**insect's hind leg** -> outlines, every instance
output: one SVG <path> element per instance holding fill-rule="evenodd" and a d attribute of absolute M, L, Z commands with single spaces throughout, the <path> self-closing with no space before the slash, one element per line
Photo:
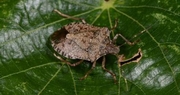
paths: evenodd
<path fill-rule="evenodd" d="M 79 62 L 73 63 L 73 64 L 65 60 L 61 57 L 57 55 L 54 53 L 54 56 L 63 62 L 64 62 L 69 65 L 72 66 L 76 66 L 82 63 L 83 61 L 84 60 L 77 61 Z"/>
<path fill-rule="evenodd" d="M 114 83 L 117 83 L 116 75 L 112 72 L 105 68 L 105 63 L 106 59 L 105 61 L 105 56 L 103 57 L 102 66 L 103 70 L 104 70 L 109 73 L 110 73 L 114 80 Z"/>
<path fill-rule="evenodd" d="M 84 19 L 78 18 L 64 14 L 59 11 L 56 9 L 52 10 L 57 13 L 63 17 L 75 20 L 80 20 L 84 23 L 86 23 L 86 21 Z"/>

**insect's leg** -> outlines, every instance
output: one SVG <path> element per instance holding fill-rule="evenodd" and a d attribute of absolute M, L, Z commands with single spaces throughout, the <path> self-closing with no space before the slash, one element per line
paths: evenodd
<path fill-rule="evenodd" d="M 113 39 L 113 43 L 115 43 L 119 35 L 124 41 L 125 39 L 126 43 L 128 43 L 130 45 L 134 45 L 135 42 L 131 42 L 124 37 L 124 36 L 120 34 L 116 34 Z M 116 18 L 115 23 L 112 29 L 110 30 L 112 31 L 117 27 L 118 21 Z"/>
<path fill-rule="evenodd" d="M 73 63 L 73 64 L 65 60 L 59 56 L 57 56 L 54 52 L 54 56 L 63 62 L 64 62 L 69 65 L 72 66 L 76 66 L 83 62 L 83 60 L 77 61 L 79 62 Z"/>
<path fill-rule="evenodd" d="M 111 32 L 112 31 L 117 27 L 118 21 L 116 18 L 114 26 L 111 28 Z"/>
<path fill-rule="evenodd" d="M 142 57 L 142 52 L 140 48 L 137 53 L 133 55 L 134 56 L 128 59 L 124 60 L 125 59 L 124 55 L 122 55 L 118 56 L 118 60 L 119 66 L 121 66 L 131 62 L 137 62 L 138 63 Z"/>
<path fill-rule="evenodd" d="M 104 70 L 112 75 L 113 78 L 115 83 L 117 83 L 116 75 L 112 72 L 105 68 L 105 62 L 106 60 L 104 55 L 103 59 L 102 64 L 103 71 Z"/>
<path fill-rule="evenodd" d="M 123 40 L 125 40 L 126 43 L 130 45 L 134 45 L 135 43 L 136 42 L 131 42 L 124 37 L 124 36 L 120 34 L 116 34 L 113 39 L 113 41 L 114 43 L 117 39 L 119 35 Z"/>
<path fill-rule="evenodd" d="M 123 72 L 124 72 L 122 69 L 121 67 L 119 70 L 119 75 L 120 73 L 119 77 L 120 79 L 119 80 L 119 84 L 121 80 L 122 77 L 126 85 L 126 91 L 128 91 L 129 87 L 128 86 L 127 79 L 123 76 Z"/>
<path fill-rule="evenodd" d="M 125 60 L 125 56 L 123 55 L 119 55 L 117 56 L 118 60 L 118 64 L 120 68 L 120 79 L 122 77 L 124 80 L 126 84 L 126 86 L 127 92 L 129 88 L 127 82 L 127 80 L 124 76 L 123 78 L 122 72 L 123 72 L 121 68 L 121 66 L 122 66 L 131 62 L 137 62 L 137 64 L 142 57 L 142 52 L 140 48 L 137 53 L 132 57 L 130 58 Z M 119 81 L 120 81 L 120 80 L 119 79 Z"/>
<path fill-rule="evenodd" d="M 84 19 L 78 18 L 64 14 L 59 11 L 56 9 L 53 10 L 53 11 L 66 18 L 72 19 L 75 20 L 80 20 L 84 23 L 86 23 Z"/>
<path fill-rule="evenodd" d="M 125 38 L 125 37 L 120 34 L 116 34 L 114 37 L 113 42 L 114 44 L 115 42 L 118 37 L 119 36 L 125 40 L 127 44 L 128 43 L 129 45 L 133 45 L 138 42 L 138 40 L 133 42 L 131 42 Z M 139 35 L 142 34 L 147 31 L 147 29 L 151 28 L 150 27 L 140 32 L 133 36 L 130 40 L 135 38 Z M 123 46 L 125 44 L 124 42 Z"/>
<path fill-rule="evenodd" d="M 123 76 L 123 72 L 125 71 L 122 70 L 120 61 L 121 59 L 121 61 L 124 60 L 125 56 L 124 58 L 124 55 L 117 56 L 119 59 L 119 57 L 122 58 L 118 60 L 118 64 L 120 69 L 119 70 L 119 84 L 121 80 L 121 78 L 123 78 L 126 85 L 126 90 L 127 92 L 129 87 L 128 86 L 127 79 Z"/>
<path fill-rule="evenodd" d="M 96 61 L 94 62 L 93 63 L 93 64 L 90 70 L 82 77 L 79 79 L 81 80 L 85 79 L 89 74 L 90 73 L 91 73 L 93 69 L 94 69 L 96 65 Z"/>

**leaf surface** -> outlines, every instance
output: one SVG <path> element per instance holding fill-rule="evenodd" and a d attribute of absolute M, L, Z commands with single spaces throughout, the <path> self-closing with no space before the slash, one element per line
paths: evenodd
<path fill-rule="evenodd" d="M 108 95 L 161 95 L 180 95 L 180 58 L 180 16 L 179 12 L 180 8 L 180 2 L 177 0 L 129 0 L 71 0 L 59 0 L 55 1 L 49 0 L 38 0 L 34 1 L 30 0 L 13 0 L 15 1 L 2 0 L 0 3 L 0 76 L 0 95 L 32 95 L 36 94 L 41 95 L 50 95 L 48 94 L 57 95 Z M 115 73 L 118 80 L 118 84 L 113 84 L 113 79 L 110 74 L 102 70 L 101 65 L 101 59 L 99 60 L 97 65 L 93 71 L 85 80 L 81 81 L 78 79 L 81 77 L 90 69 L 92 64 L 89 62 L 85 62 L 75 67 L 71 67 L 63 63 L 53 56 L 54 51 L 50 45 L 49 38 L 52 33 L 65 25 L 76 21 L 64 18 L 53 12 L 53 9 L 57 9 L 63 13 L 68 15 L 85 19 L 87 23 L 97 26 L 104 27 L 113 28 L 116 19 L 119 23 L 112 33 L 112 39 L 115 34 L 120 33 L 125 37 L 131 41 L 138 41 L 136 45 L 130 46 L 126 44 L 120 47 L 120 54 L 124 54 L 128 59 L 135 54 L 140 47 L 143 53 L 143 57 L 138 64 L 134 63 L 125 65 L 119 68 L 117 64 L 117 58 L 112 55 L 106 55 L 106 68 Z M 125 42 L 119 37 L 116 44 L 122 44 Z M 137 37 L 132 37 L 138 33 Z M 139 34 L 142 31 L 146 32 Z M 71 60 L 70 60 L 72 62 L 76 62 Z"/>

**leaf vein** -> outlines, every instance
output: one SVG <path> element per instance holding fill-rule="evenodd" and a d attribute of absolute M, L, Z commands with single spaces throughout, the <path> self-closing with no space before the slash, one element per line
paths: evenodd
<path fill-rule="evenodd" d="M 50 63 L 39 65 L 32 67 L 31 67 L 27 69 L 21 70 L 22 71 L 12 73 L 4 76 L 0 77 L 0 79 L 4 79 L 15 75 L 29 71 L 33 69 L 39 68 L 42 67 L 49 65 L 51 65 L 56 63 L 58 62 L 50 62 Z"/>

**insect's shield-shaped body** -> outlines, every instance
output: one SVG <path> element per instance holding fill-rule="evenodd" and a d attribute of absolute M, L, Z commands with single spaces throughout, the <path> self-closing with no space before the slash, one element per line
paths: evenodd
<path fill-rule="evenodd" d="M 54 32 L 51 37 L 52 46 L 53 46 L 55 51 L 56 51 L 61 55 L 71 59 L 80 59 L 89 61 L 93 62 L 100 58 L 101 57 L 107 54 L 118 54 L 119 52 L 119 47 L 113 44 L 111 39 L 110 38 L 110 32 L 111 32 L 108 28 L 104 27 L 99 27 L 88 24 L 82 23 L 72 23 L 68 25 L 66 25 L 60 29 Z"/>

